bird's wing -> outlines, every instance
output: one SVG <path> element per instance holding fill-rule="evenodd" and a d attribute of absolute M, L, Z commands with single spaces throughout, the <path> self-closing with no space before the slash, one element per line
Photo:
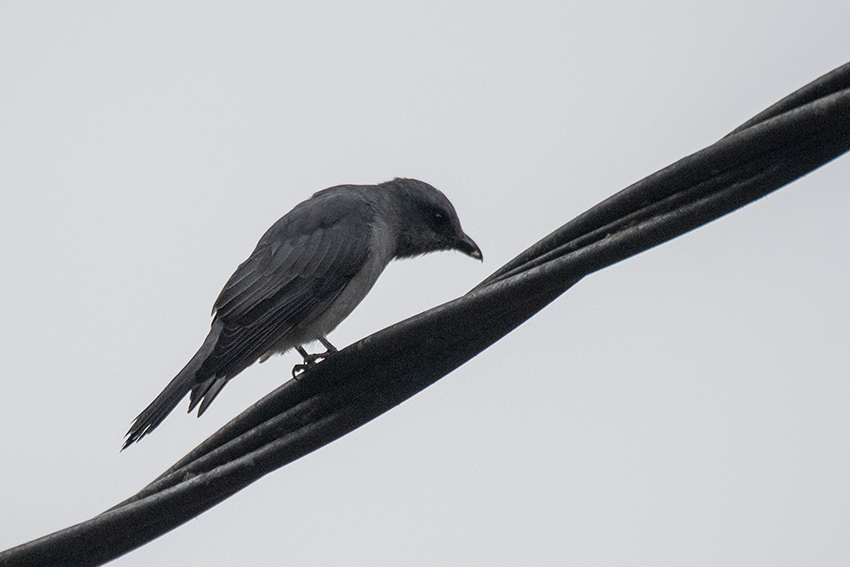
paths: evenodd
<path fill-rule="evenodd" d="M 343 290 L 368 259 L 373 209 L 356 195 L 340 192 L 316 196 L 298 206 L 272 226 L 263 237 L 250 257 L 240 265 L 225 286 L 214 306 L 215 317 L 224 324 L 215 348 L 205 362 L 199 375 L 214 373 L 231 377 L 252 363 L 274 346 L 297 325 L 321 313 Z"/>

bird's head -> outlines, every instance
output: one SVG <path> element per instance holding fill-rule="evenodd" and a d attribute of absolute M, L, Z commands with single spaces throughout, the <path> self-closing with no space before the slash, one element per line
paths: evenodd
<path fill-rule="evenodd" d="M 405 258 L 443 250 L 456 250 L 478 260 L 483 260 L 483 256 L 477 244 L 463 231 L 455 209 L 443 193 L 426 183 L 413 179 L 397 178 L 382 185 L 392 194 L 395 208 L 398 213 L 396 232 L 397 244 L 395 258 Z"/>

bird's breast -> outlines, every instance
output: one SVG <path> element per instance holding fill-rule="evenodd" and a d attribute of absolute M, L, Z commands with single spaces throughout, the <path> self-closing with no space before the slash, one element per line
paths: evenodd
<path fill-rule="evenodd" d="M 362 301 L 372 288 L 387 265 L 392 260 L 395 247 L 395 241 L 388 229 L 380 223 L 372 226 L 372 233 L 370 239 L 370 253 L 360 269 L 353 276 L 334 301 L 332 301 L 326 310 L 309 324 L 309 329 L 301 329 L 313 340 L 324 337 L 340 324 Z"/>

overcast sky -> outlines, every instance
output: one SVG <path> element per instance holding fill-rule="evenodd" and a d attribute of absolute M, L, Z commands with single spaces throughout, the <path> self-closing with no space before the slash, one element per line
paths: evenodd
<path fill-rule="evenodd" d="M 375 183 L 399 176 L 421 178 L 444 191 L 484 253 L 485 264 L 449 252 L 392 264 L 362 305 L 329 337 L 338 347 L 463 293 L 532 243 L 615 191 L 713 142 L 776 100 L 850 59 L 850 4 L 846 0 L 785 2 L 446 2 L 425 3 L 3 2 L 0 6 L 0 389 L 0 550 L 82 521 L 129 497 L 235 415 L 285 380 L 299 357 L 290 353 L 239 374 L 200 420 L 176 410 L 150 437 L 119 454 L 128 425 L 196 351 L 208 331 L 210 308 L 225 281 L 274 221 L 318 189 L 342 183 Z M 683 237 L 587 278 L 519 329 L 435 385 L 369 425 L 261 480 L 190 523 L 114 562 L 114 566 L 219 565 L 848 565 L 850 556 L 850 157 L 845 156 L 759 202 Z"/>

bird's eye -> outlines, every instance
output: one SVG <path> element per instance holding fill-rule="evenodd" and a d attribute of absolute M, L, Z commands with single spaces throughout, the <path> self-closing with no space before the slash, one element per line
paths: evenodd
<path fill-rule="evenodd" d="M 450 223 L 448 217 L 443 213 L 438 211 L 434 211 L 432 217 L 432 226 L 440 230 L 445 230 Z"/>
<path fill-rule="evenodd" d="M 451 225 L 450 217 L 441 209 L 434 207 L 430 207 L 422 212 L 425 214 L 423 219 L 435 230 L 440 231 L 444 231 L 447 227 Z"/>

